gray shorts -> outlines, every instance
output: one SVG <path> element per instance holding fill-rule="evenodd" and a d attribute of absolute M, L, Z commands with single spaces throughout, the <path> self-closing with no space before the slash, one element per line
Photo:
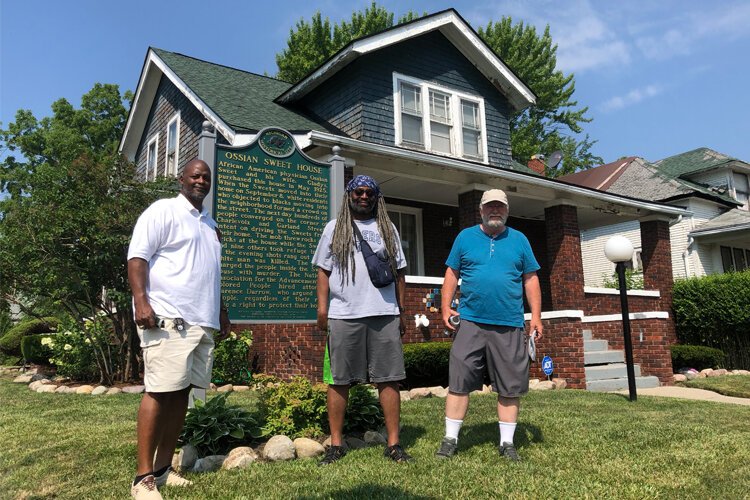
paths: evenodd
<path fill-rule="evenodd" d="M 329 319 L 330 332 L 327 347 L 330 364 L 330 379 L 324 381 L 332 385 L 348 385 L 353 383 L 368 382 L 376 383 L 398 381 L 405 379 L 405 371 L 398 316 L 375 316 L 355 319 Z"/>
<path fill-rule="evenodd" d="M 526 350 L 524 328 L 474 323 L 468 320 L 462 320 L 454 339 L 450 354 L 449 375 L 449 391 L 459 394 L 467 394 L 474 390 L 481 389 L 485 367 L 487 367 L 492 385 L 493 391 L 504 397 L 516 397 L 528 393 L 529 383 L 528 377 L 529 365 L 529 358 Z"/>

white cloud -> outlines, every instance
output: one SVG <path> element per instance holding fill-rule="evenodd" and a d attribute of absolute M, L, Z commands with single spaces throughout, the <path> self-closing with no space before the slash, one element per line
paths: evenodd
<path fill-rule="evenodd" d="M 610 112 L 617 111 L 636 104 L 644 100 L 652 98 L 662 93 L 664 89 L 661 85 L 653 84 L 642 88 L 637 88 L 630 91 L 626 94 L 621 96 L 616 96 L 604 102 L 600 107 L 603 112 Z"/>

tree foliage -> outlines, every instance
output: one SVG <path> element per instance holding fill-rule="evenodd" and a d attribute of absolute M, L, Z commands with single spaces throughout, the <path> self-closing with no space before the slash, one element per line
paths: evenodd
<path fill-rule="evenodd" d="M 588 107 L 578 107 L 578 102 L 574 100 L 575 82 L 573 74 L 565 75 L 556 68 L 556 46 L 551 39 L 549 24 L 540 36 L 534 26 L 525 26 L 523 22 L 514 23 L 510 17 L 503 17 L 497 22 L 489 21 L 486 27 L 478 29 L 479 35 L 537 96 L 536 105 L 512 116 L 510 124 L 512 153 L 515 160 L 525 165 L 533 154 L 549 155 L 560 149 L 564 160 L 555 168 L 547 170 L 546 175 L 553 177 L 592 167 L 604 161 L 593 153 L 591 149 L 595 143 L 587 134 L 580 140 L 584 124 L 592 120 L 586 116 Z M 288 82 L 297 82 L 354 39 L 373 34 L 394 26 L 394 14 L 374 2 L 362 12 L 354 12 L 351 19 L 332 26 L 328 18 L 323 19 L 318 11 L 309 22 L 301 19 L 291 31 L 286 48 L 276 56 L 279 71 L 277 77 Z M 421 16 L 410 11 L 399 19 L 397 25 Z"/>
<path fill-rule="evenodd" d="M 17 302 L 33 316 L 35 302 L 49 300 L 61 307 L 82 324 L 85 318 L 104 314 L 112 320 L 115 340 L 125 361 L 121 373 L 113 373 L 102 366 L 102 378 L 108 382 L 133 376 L 134 370 L 134 329 L 126 273 L 126 249 L 136 218 L 145 207 L 166 192 L 162 186 L 137 184 L 134 178 L 134 167 L 117 155 L 117 144 L 126 120 L 127 109 L 117 85 L 97 85 L 82 98 L 81 107 L 77 110 L 64 98 L 52 104 L 53 115 L 39 120 L 29 111 L 20 109 L 6 130 L 0 130 L 0 138 L 7 155 L 0 164 L 0 181 L 8 195 L 0 203 L 0 291 L 4 299 Z"/>

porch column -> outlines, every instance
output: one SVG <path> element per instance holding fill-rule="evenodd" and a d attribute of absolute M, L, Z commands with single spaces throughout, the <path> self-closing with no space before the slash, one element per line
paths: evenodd
<path fill-rule="evenodd" d="M 584 281 L 579 228 L 577 216 L 577 209 L 574 205 L 562 203 L 545 208 L 545 221 L 547 252 L 547 260 L 549 267 L 552 310 L 575 310 L 584 309 L 583 305 L 585 300 L 584 287 Z"/>
<path fill-rule="evenodd" d="M 485 189 L 481 189 L 481 187 L 476 185 L 471 185 L 467 190 L 460 192 L 458 197 L 459 205 L 459 229 L 461 230 L 475 225 L 481 223 L 481 217 L 479 209 L 481 198 Z M 486 189 L 490 189 L 488 186 Z"/>
<path fill-rule="evenodd" d="M 673 274 L 669 222 L 669 218 L 662 216 L 650 216 L 640 219 L 640 227 L 642 251 L 641 256 L 643 265 L 644 287 L 648 290 L 660 290 L 660 306 L 662 311 L 671 311 L 672 303 Z"/>

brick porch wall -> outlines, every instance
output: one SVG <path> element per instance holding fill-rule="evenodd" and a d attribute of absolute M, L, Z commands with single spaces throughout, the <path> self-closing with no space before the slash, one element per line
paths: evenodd
<path fill-rule="evenodd" d="M 562 310 L 579 309 L 584 300 L 584 282 L 579 230 L 576 207 L 567 205 L 559 205 L 545 208 L 545 216 L 546 236 L 551 292 L 551 310 Z"/>

